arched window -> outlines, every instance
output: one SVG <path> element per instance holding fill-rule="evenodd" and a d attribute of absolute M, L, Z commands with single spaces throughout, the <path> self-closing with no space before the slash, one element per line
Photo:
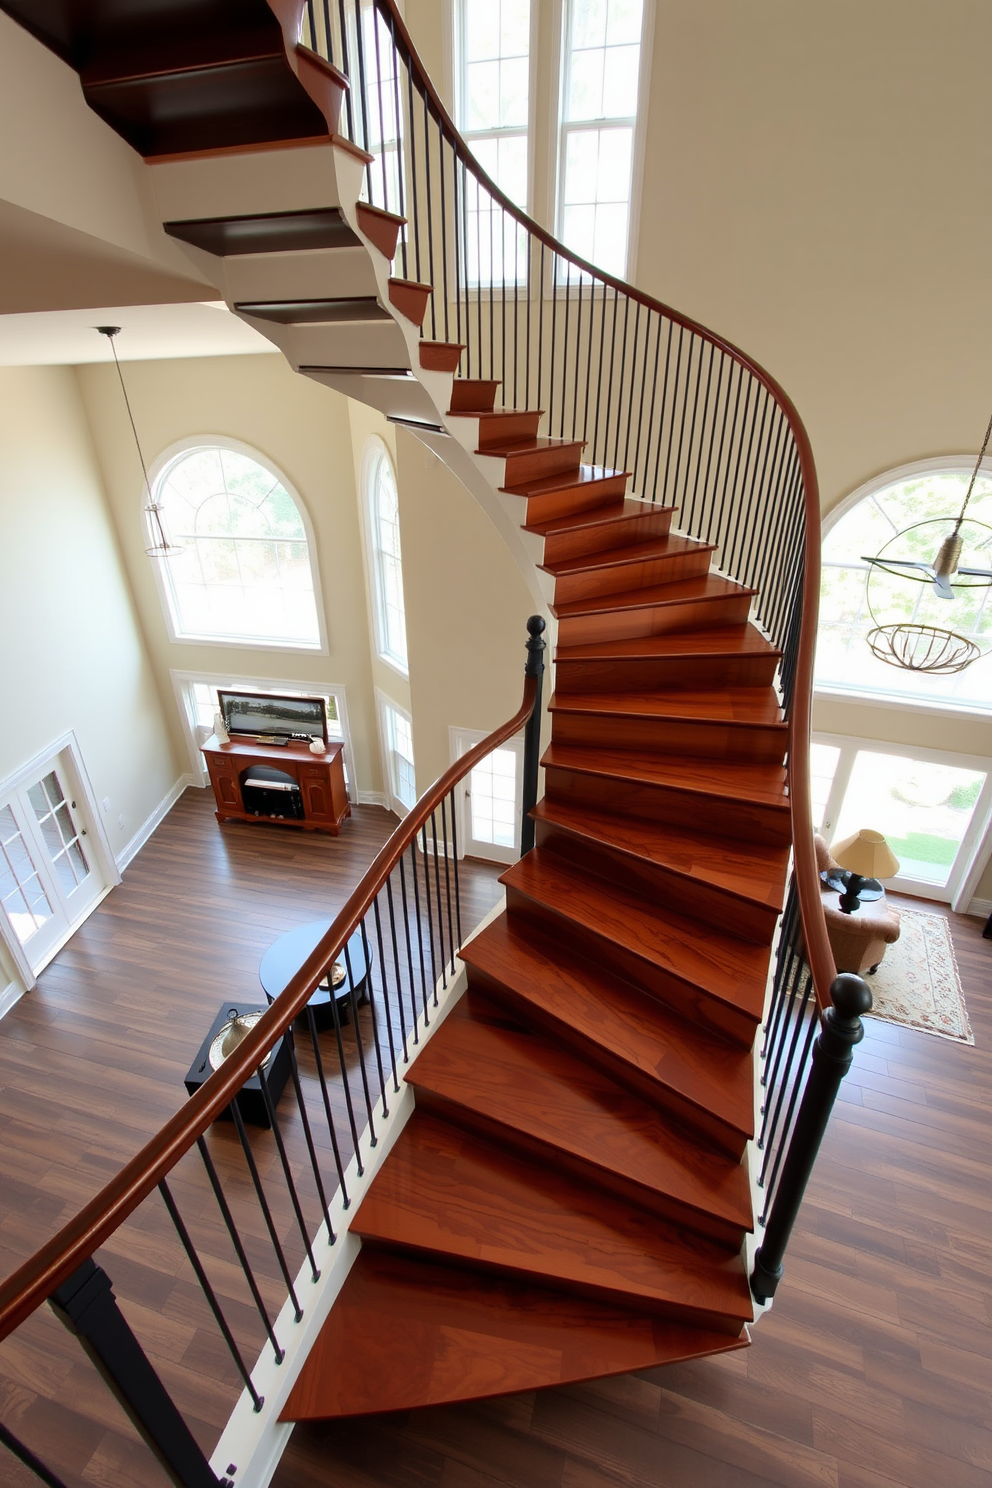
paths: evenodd
<path fill-rule="evenodd" d="M 165 459 L 153 483 L 153 494 L 163 509 L 163 521 L 170 540 L 182 546 L 179 555 L 157 560 L 175 636 L 181 639 L 205 639 L 227 643 L 319 649 L 321 636 L 310 547 L 301 507 L 284 478 L 256 452 L 229 444 L 196 443 Z"/>
<path fill-rule="evenodd" d="M 992 712 L 992 656 L 986 655 L 955 675 L 937 675 L 911 671 L 876 659 L 865 640 L 872 627 L 903 622 L 939 627 L 970 639 L 984 652 L 992 650 L 992 591 L 985 580 L 952 577 L 954 599 L 941 598 L 921 570 L 872 570 L 864 560 L 886 550 L 890 556 L 930 564 L 960 510 L 974 466 L 974 456 L 928 460 L 890 472 L 858 490 L 824 521 L 820 616 L 815 677 L 817 687 L 854 694 L 888 696 L 922 703 L 949 704 L 981 712 Z M 980 473 L 964 518 L 962 567 L 992 568 L 992 469 Z"/>
<path fill-rule="evenodd" d="M 397 489 L 392 465 L 385 447 L 377 440 L 370 443 L 365 462 L 365 479 L 374 590 L 376 643 L 379 656 L 404 674 L 408 675 L 408 661 Z"/>

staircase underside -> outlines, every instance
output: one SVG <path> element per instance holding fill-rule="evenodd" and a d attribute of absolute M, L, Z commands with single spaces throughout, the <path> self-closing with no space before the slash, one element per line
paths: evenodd
<path fill-rule="evenodd" d="M 745 1150 L 753 1124 L 753 1044 L 762 1009 L 771 940 L 782 903 L 789 841 L 784 728 L 774 683 L 779 654 L 748 620 L 753 591 L 711 570 L 711 546 L 672 530 L 675 511 L 631 497 L 626 472 L 582 464 L 583 442 L 542 437 L 540 410 L 496 410 L 496 382 L 453 379 L 462 347 L 418 339 L 431 287 L 389 276 L 402 219 L 357 201 L 363 153 L 335 134 L 346 80 L 304 48 L 291 46 L 263 0 L 190 0 L 124 21 L 108 0 L 49 18 L 26 0 L 4 0 L 4 7 L 79 70 L 90 105 L 151 161 L 164 224 L 242 316 L 281 348 L 295 368 L 403 419 L 448 432 L 519 511 L 519 526 L 543 541 L 543 570 L 554 584 L 558 639 L 544 798 L 535 810 L 537 846 L 505 874 L 506 912 L 464 949 L 470 991 L 433 1034 L 408 1072 L 417 1106 L 351 1221 L 363 1247 L 282 1414 L 296 1420 L 400 1410 L 595 1377 L 743 1347 L 753 1310 L 740 1250 L 752 1222 Z"/>

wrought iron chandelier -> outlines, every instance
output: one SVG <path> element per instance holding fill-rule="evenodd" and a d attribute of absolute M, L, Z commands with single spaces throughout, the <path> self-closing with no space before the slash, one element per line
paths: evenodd
<path fill-rule="evenodd" d="M 932 562 L 891 557 L 885 551 L 922 527 L 945 527 L 947 518 L 930 519 L 910 525 L 892 537 L 875 556 L 862 555 L 869 568 L 866 584 L 866 603 L 875 627 L 866 636 L 868 647 L 879 660 L 908 670 L 944 676 L 962 671 L 985 653 L 969 638 L 948 628 L 911 621 L 880 624 L 871 604 L 870 583 L 873 571 L 881 570 L 895 577 L 932 585 L 936 596 L 946 601 L 954 601 L 957 589 L 992 586 L 992 569 L 959 566 L 965 542 L 961 531 L 981 466 L 992 435 L 992 416 L 962 504 L 951 531 L 942 537 Z M 981 528 L 988 536 L 981 545 L 992 543 L 992 527 L 970 518 L 968 528 Z"/>
<path fill-rule="evenodd" d="M 121 330 L 120 326 L 97 326 L 96 330 L 108 340 L 112 352 L 142 471 L 146 498 L 144 510 L 149 520 L 154 541 L 145 551 L 149 557 L 170 558 L 183 551 L 182 545 L 170 541 L 164 527 L 161 504 L 155 501 L 151 489 L 145 461 L 139 440 L 133 415 L 114 340 Z"/>

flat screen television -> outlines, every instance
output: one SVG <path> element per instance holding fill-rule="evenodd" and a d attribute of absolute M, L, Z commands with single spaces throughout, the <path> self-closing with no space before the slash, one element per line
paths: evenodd
<path fill-rule="evenodd" d="M 218 690 L 218 706 L 229 734 L 274 739 L 297 735 L 322 738 L 326 746 L 328 740 L 326 709 L 322 698 L 296 697 Z"/>

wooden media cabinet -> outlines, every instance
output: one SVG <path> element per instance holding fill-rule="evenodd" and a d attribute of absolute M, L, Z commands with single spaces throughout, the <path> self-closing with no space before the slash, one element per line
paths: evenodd
<path fill-rule="evenodd" d="M 229 743 L 220 743 L 213 734 L 202 746 L 217 806 L 216 815 L 219 822 L 231 820 L 288 824 L 310 831 L 322 831 L 337 835 L 350 810 L 345 787 L 342 757 L 343 745 L 340 741 L 329 743 L 325 755 L 313 755 L 306 744 L 294 741 L 285 746 L 270 745 L 245 738 L 232 737 Z M 280 815 L 274 812 L 259 813 L 246 807 L 243 789 L 244 780 L 255 767 L 278 770 L 298 785 L 302 804 L 302 816 Z"/>

